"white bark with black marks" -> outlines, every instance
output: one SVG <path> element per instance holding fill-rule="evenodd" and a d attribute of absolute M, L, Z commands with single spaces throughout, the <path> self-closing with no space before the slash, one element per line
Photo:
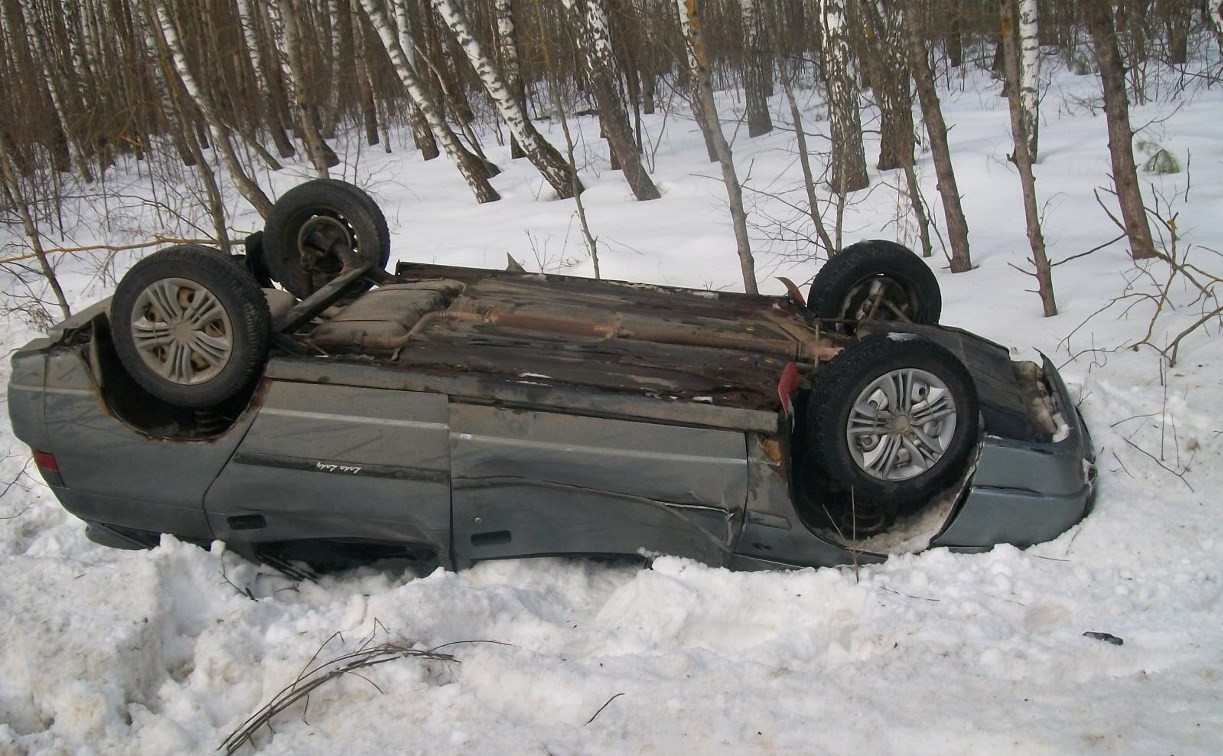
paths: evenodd
<path fill-rule="evenodd" d="M 1038 7 L 1037 0 L 1018 0 L 1019 60 L 1020 75 L 1018 84 L 1011 84 L 1019 87 L 1021 111 L 1027 136 L 1029 152 L 1033 162 L 1038 162 L 1039 96 L 1039 88 L 1041 60 L 1040 55 Z"/>
<path fill-rule="evenodd" d="M 424 86 L 401 44 L 399 30 L 390 22 L 377 0 L 360 0 L 362 9 L 381 40 L 396 73 L 407 90 L 414 104 L 426 120 L 433 134 L 453 161 L 480 203 L 499 200 L 500 196 L 488 181 L 486 170 L 462 145 L 442 116 L 431 95 Z"/>
<path fill-rule="evenodd" d="M 493 0 L 493 9 L 497 39 L 497 51 L 503 79 L 522 111 L 526 113 L 528 108 L 525 94 L 525 90 L 521 77 L 519 55 L 516 36 L 516 29 L 513 17 L 513 0 Z M 516 159 L 526 155 L 516 138 L 511 135 L 511 158 Z"/>
<path fill-rule="evenodd" d="M 283 41 L 292 98 L 297 107 L 297 118 L 299 131 L 306 146 L 308 155 L 318 176 L 324 178 L 329 177 L 329 167 L 338 164 L 338 158 L 327 145 L 320 132 L 316 106 L 302 79 L 305 70 L 301 47 L 301 21 L 292 0 L 280 0 L 268 3 L 272 18 L 277 20 L 282 28 L 279 38 Z"/>
<path fill-rule="evenodd" d="M 472 35 L 466 18 L 455 0 L 433 0 L 433 6 L 460 45 L 511 133 L 523 148 L 527 156 L 560 198 L 565 199 L 572 197 L 575 190 L 581 191 L 581 184 L 574 177 L 572 168 L 552 145 L 541 136 L 480 43 Z"/>
<path fill-rule="evenodd" d="M 190 69 L 177 27 L 170 16 L 164 0 L 146 0 L 155 6 L 154 10 L 158 23 L 157 30 L 170 55 L 174 70 L 188 95 L 199 109 L 209 129 L 214 146 L 219 153 L 239 193 L 265 218 L 271 212 L 272 203 L 256 182 L 247 175 L 233 148 L 230 138 L 230 132 L 205 91 L 201 87 Z"/>
<path fill-rule="evenodd" d="M 1029 150 L 1030 136 L 1027 132 L 1026 98 L 1021 83 L 1024 77 L 1021 64 L 1021 55 L 1011 26 L 1015 17 L 1015 0 L 1001 0 L 999 7 L 1001 20 L 1001 39 L 1004 51 L 1004 72 L 1008 85 L 1008 106 L 1012 130 L 1014 149 L 1011 159 L 1018 169 L 1020 175 L 1027 234 L 1032 255 L 1031 259 L 1045 317 L 1051 317 L 1057 314 L 1051 271 L 1041 227 L 1036 193 L 1032 154 Z M 1025 4 L 1031 0 L 1020 0 Z"/>
<path fill-rule="evenodd" d="M 561 0 L 574 19 L 578 45 L 582 50 L 590 84 L 598 102 L 600 121 L 614 158 L 618 163 L 633 194 L 640 201 L 658 199 L 661 195 L 642 163 L 638 147 L 633 137 L 626 108 L 620 93 L 620 75 L 610 37 L 610 28 L 603 0 Z"/>

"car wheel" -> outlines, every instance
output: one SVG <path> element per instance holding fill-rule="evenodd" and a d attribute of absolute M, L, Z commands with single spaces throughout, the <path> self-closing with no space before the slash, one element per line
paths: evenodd
<path fill-rule="evenodd" d="M 263 259 L 272 276 L 294 295 L 303 299 L 338 276 L 345 266 L 345 262 L 354 258 L 374 263 L 384 268 L 389 260 L 390 250 L 389 230 L 383 213 L 371 197 L 356 186 L 332 179 L 317 179 L 297 186 L 285 193 L 275 204 L 266 221 L 262 239 Z"/>
<path fill-rule="evenodd" d="M 807 302 L 809 308 L 817 317 L 842 321 L 834 326 L 844 333 L 853 333 L 858 322 L 865 320 L 896 320 L 924 324 L 937 324 L 941 313 L 941 296 L 937 280 L 927 265 L 915 254 L 902 245 L 882 240 L 870 240 L 851 245 L 829 260 L 817 274 L 811 286 Z"/>
<path fill-rule="evenodd" d="M 261 369 L 270 345 L 270 315 L 264 295 L 252 277 L 221 251 L 197 245 L 183 245 L 166 248 L 138 262 L 120 281 L 111 302 L 110 322 L 115 349 L 126 371 L 143 388 L 157 398 L 178 406 L 197 407 L 217 405 L 248 386 Z"/>
<path fill-rule="evenodd" d="M 909 335 L 883 334 L 866 338 L 850 346 L 821 370 L 807 408 L 807 464 L 852 493 L 857 500 L 894 509 L 929 500 L 962 474 L 978 434 L 979 401 L 975 385 L 964 364 L 942 346 Z"/>

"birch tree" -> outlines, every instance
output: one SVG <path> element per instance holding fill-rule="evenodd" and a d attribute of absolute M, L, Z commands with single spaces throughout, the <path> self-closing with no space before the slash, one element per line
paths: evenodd
<path fill-rule="evenodd" d="M 72 161 L 84 180 L 88 182 L 93 181 L 93 175 L 79 139 L 74 134 L 74 119 L 70 118 L 67 110 L 64 83 L 51 67 L 50 47 L 44 25 L 41 19 L 37 18 L 36 11 L 29 12 L 32 17 L 27 17 L 25 9 L 18 3 L 14 3 L 21 26 L 33 32 L 30 36 L 37 59 L 36 63 L 46 84 L 46 90 L 50 97 L 55 117 L 60 124 L 67 138 L 67 144 Z"/>
<path fill-rule="evenodd" d="M 272 203 L 255 181 L 248 176 L 233 148 L 229 130 L 208 95 L 200 85 L 190 69 L 178 30 L 166 6 L 167 0 L 145 0 L 153 8 L 148 8 L 150 23 L 155 16 L 158 22 L 153 25 L 157 40 L 164 46 L 179 81 L 193 102 L 199 109 L 208 127 L 214 147 L 220 155 L 239 193 L 265 218 L 271 212 Z"/>
<path fill-rule="evenodd" d="M 360 0 L 365 15 L 380 38 L 397 75 L 407 90 L 413 102 L 427 122 L 433 135 L 453 161 L 473 192 L 478 202 L 482 203 L 499 200 L 500 196 L 488 181 L 487 169 L 477 158 L 465 149 L 442 116 L 430 93 L 424 86 L 401 45 L 398 32 L 376 0 Z"/>
<path fill-rule="evenodd" d="M 749 137 L 753 137 L 770 132 L 773 128 L 767 101 L 767 91 L 772 78 L 772 67 L 768 53 L 769 48 L 761 19 L 761 12 L 757 0 L 740 0 L 740 8 L 743 27 L 744 61 L 744 87 Z"/>
<path fill-rule="evenodd" d="M 574 19 L 578 45 L 581 49 L 589 82 L 598 103 L 600 122 L 615 160 L 619 165 L 632 192 L 639 201 L 658 199 L 661 195 L 642 163 L 637 145 L 634 140 L 623 98 L 620 93 L 620 76 L 611 42 L 607 12 L 602 0 L 560 0 Z"/>
<path fill-rule="evenodd" d="M 304 81 L 305 65 L 302 50 L 302 39 L 301 20 L 293 0 L 277 0 L 277 2 L 269 2 L 267 8 L 282 27 L 282 38 L 288 63 L 287 69 L 291 83 L 290 89 L 297 108 L 299 130 L 305 143 L 309 157 L 319 177 L 329 178 L 329 167 L 338 164 L 339 159 L 326 143 L 319 130 L 319 120 L 317 106 L 312 92 L 308 91 Z"/>
<path fill-rule="evenodd" d="M 1020 175 L 1027 233 L 1038 290 L 1045 317 L 1051 317 L 1057 314 L 1050 264 L 1048 259 L 1038 211 L 1032 155 L 1030 151 L 1031 135 L 1027 133 L 1029 113 L 1025 102 L 1026 96 L 1022 86 L 1021 56 L 1017 48 L 1014 25 L 1016 11 L 1015 0 L 1000 0 L 1001 37 L 1004 53 L 1004 72 L 1009 85 L 1008 101 L 1014 147 L 1011 159 L 1016 166 Z M 1032 0 L 1020 0 L 1021 4 Z"/>
<path fill-rule="evenodd" d="M 433 6 L 460 45 L 511 133 L 525 151 L 528 158 L 561 199 L 571 198 L 575 190 L 582 191 L 572 168 L 552 145 L 546 141 L 534 126 L 511 89 L 506 83 L 481 45 L 472 35 L 466 18 L 454 0 L 433 0 Z"/>
<path fill-rule="evenodd" d="M 1024 121 L 1024 129 L 1028 142 L 1028 151 L 1032 162 L 1038 162 L 1039 94 L 1040 66 L 1041 65 L 1038 20 L 1038 0 L 1019 0 L 1018 4 L 1019 74 L 1018 80 L 1010 85 L 1018 88 L 1020 97 L 1021 115 Z M 1014 40 L 1013 32 L 1008 38 Z"/>
<path fill-rule="evenodd" d="M 296 151 L 285 130 L 287 119 L 281 117 L 285 107 L 283 97 L 277 101 L 277 89 L 269 71 L 269 57 L 260 38 L 260 16 L 252 11 L 249 0 L 237 0 L 237 10 L 243 38 L 249 55 L 257 89 L 261 94 L 265 104 L 261 110 L 266 116 L 263 120 L 263 124 L 271 136 L 280 156 L 287 159 L 295 155 Z"/>
<path fill-rule="evenodd" d="M 742 189 L 737 176 L 730 147 L 721 128 L 715 105 L 700 20 L 697 11 L 697 0 L 677 0 L 679 19 L 685 43 L 690 72 L 696 83 L 695 94 L 700 98 L 699 103 L 722 170 L 723 180 L 727 190 L 730 210 L 745 291 L 750 294 L 758 294 L 754 260 L 747 231 L 746 216 L 742 195 Z"/>
<path fill-rule="evenodd" d="M 856 65 L 852 52 L 845 0 L 819 0 L 823 35 L 823 59 L 832 146 L 832 171 L 829 185 L 840 194 L 863 189 L 869 185 L 865 158 L 859 107 L 860 91 L 858 86 Z"/>
<path fill-rule="evenodd" d="M 528 112 L 524 85 L 521 77 L 516 25 L 514 21 L 512 0 L 493 0 L 493 9 L 498 59 L 503 78 L 510 93 L 515 99 L 523 113 Z M 515 159 L 524 157 L 525 153 L 516 138 L 511 133 L 511 157 Z"/>
<path fill-rule="evenodd" d="M 415 146 L 421 151 L 423 160 L 435 159 L 440 154 L 433 131 L 433 125 L 410 96 L 408 108 L 411 127 Z M 411 24 L 407 0 L 390 0 L 395 12 L 399 43 L 411 70 L 419 71 L 417 59 L 416 46 L 413 35 L 414 30 Z"/>
<path fill-rule="evenodd" d="M 1130 242 L 1132 259 L 1138 260 L 1157 256 L 1155 250 L 1142 198 L 1134 159 L 1124 65 L 1119 49 L 1110 0 L 1083 0 L 1083 7 L 1101 78 L 1114 188 L 1120 205 L 1123 228 Z"/>

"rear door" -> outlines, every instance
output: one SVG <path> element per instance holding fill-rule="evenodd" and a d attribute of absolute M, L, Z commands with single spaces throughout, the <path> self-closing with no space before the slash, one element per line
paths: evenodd
<path fill-rule="evenodd" d="M 747 488 L 746 440 L 741 432 L 686 427 L 531 410 L 453 403 L 449 411 L 455 558 L 461 566 L 482 559 L 541 554 L 610 554 L 665 553 L 688 557 L 712 564 L 724 564 L 741 523 Z"/>
<path fill-rule="evenodd" d="M 449 552 L 450 495 L 447 398 L 442 394 L 272 380 L 257 417 L 230 462 L 205 495 L 208 520 L 217 538 L 256 542 L 325 538 L 363 539 L 429 545 L 446 564 Z"/>

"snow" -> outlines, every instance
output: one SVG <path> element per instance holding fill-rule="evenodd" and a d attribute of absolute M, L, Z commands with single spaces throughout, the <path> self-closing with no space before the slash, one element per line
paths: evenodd
<path fill-rule="evenodd" d="M 1216 323 L 1188 338 L 1171 368 L 1149 347 L 1124 348 L 1143 337 L 1157 303 L 1135 295 L 1158 292 L 1167 275 L 1164 263 L 1133 264 L 1119 243 L 1054 268 L 1060 315 L 1046 320 L 1023 267 L 1027 253 L 1005 103 L 986 74 L 967 73 L 943 95 L 977 269 L 952 276 L 941 259 L 932 261 L 944 295 L 944 321 L 1022 350 L 1041 349 L 1058 363 L 1092 431 L 1101 471 L 1094 513 L 1059 539 L 1024 550 L 1003 546 L 979 555 L 933 551 L 895 556 L 882 565 L 785 572 L 733 573 L 662 555 L 651 562 L 542 559 L 483 563 L 462 573 L 405 574 L 368 568 L 314 582 L 295 581 L 214 546 L 208 551 L 168 538 L 150 552 L 118 552 L 93 545 L 47 491 L 3 419 L 0 441 L 0 550 L 0 753 L 213 753 L 223 739 L 309 667 L 374 642 L 452 653 L 454 662 L 405 658 L 326 683 L 260 731 L 243 751 L 276 754 L 425 752 L 506 753 L 1215 753 L 1223 728 L 1223 520 L 1217 510 L 1223 485 L 1223 354 Z M 507 252 L 534 270 L 590 274 L 572 202 L 552 200 L 537 172 L 492 144 L 502 201 L 479 206 L 447 160 L 419 161 L 402 132 L 391 155 L 361 147 L 355 130 L 350 143 L 337 143 L 346 176 L 369 188 L 388 213 L 398 259 L 502 267 Z M 664 199 L 638 204 L 608 161 L 593 118 L 575 123 L 586 206 L 608 278 L 739 291 L 739 272 L 725 195 L 690 116 L 678 110 L 646 119 L 647 157 Z M 1107 184 L 1109 164 L 1095 78 L 1073 76 L 1046 59 L 1041 162 L 1036 166 L 1047 244 L 1054 261 L 1084 252 L 1117 235 L 1092 191 Z M 1179 253 L 1218 276 L 1223 242 L 1223 145 L 1218 139 L 1223 87 L 1192 83 L 1180 102 L 1156 98 L 1133 114 L 1143 137 L 1192 162 L 1192 173 L 1142 177 L 1148 203 L 1177 218 Z M 818 265 L 777 237 L 781 200 L 801 195 L 791 132 L 779 129 L 752 141 L 741 132 L 733 147 L 748 185 L 762 290 L 783 294 L 775 275 L 808 281 Z M 133 165 L 107 175 L 112 199 L 75 206 L 64 245 L 140 240 L 169 229 L 148 201 L 147 168 Z M 912 226 L 896 223 L 900 177 L 876 172 L 847 212 L 845 238 L 913 238 Z M 58 270 L 77 310 L 107 294 L 135 253 L 110 258 L 81 254 L 59 257 Z M 1152 341 L 1162 345 L 1208 308 L 1182 279 L 1171 286 Z M 5 355 L 41 332 L 11 313 L 0 333 Z M 300 165 L 259 180 L 282 193 L 309 171 Z M 826 133 L 817 94 L 808 96 L 807 128 Z M 26 302 L 27 291 L 7 276 L 3 283 L 11 304 Z M 919 168 L 927 198 L 937 198 L 926 155 Z M 722 92 L 719 113 L 741 112 L 737 93 Z M 234 220 L 238 229 L 258 227 L 250 210 Z M 1088 631 L 1117 635 L 1120 646 L 1085 636 Z M 788 110 L 777 97 L 770 102 L 777 123 Z"/>

